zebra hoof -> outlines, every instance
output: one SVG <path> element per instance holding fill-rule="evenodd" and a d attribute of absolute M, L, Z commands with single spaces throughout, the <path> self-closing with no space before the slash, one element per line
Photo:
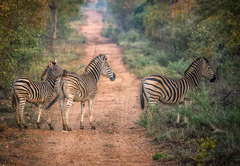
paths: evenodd
<path fill-rule="evenodd" d="M 80 126 L 80 129 L 84 129 L 84 126 Z"/>
<path fill-rule="evenodd" d="M 185 122 L 183 125 L 184 130 L 185 129 L 187 128 L 187 124 Z"/>
<path fill-rule="evenodd" d="M 17 127 L 20 129 L 22 129 L 22 125 L 21 124 L 17 124 Z"/>
<path fill-rule="evenodd" d="M 38 124 L 37 122 L 37 128 L 40 129 L 41 129 L 40 126 L 39 122 Z"/>
<path fill-rule="evenodd" d="M 65 129 L 65 131 L 72 131 L 72 129 L 70 127 L 66 126 Z"/>
<path fill-rule="evenodd" d="M 177 123 L 176 126 L 178 128 L 180 128 L 181 127 L 179 123 Z"/>
<path fill-rule="evenodd" d="M 95 126 L 90 126 L 92 127 L 90 128 L 95 130 L 96 129 Z"/>
<path fill-rule="evenodd" d="M 53 130 L 53 126 L 50 124 L 49 123 L 50 130 Z"/>

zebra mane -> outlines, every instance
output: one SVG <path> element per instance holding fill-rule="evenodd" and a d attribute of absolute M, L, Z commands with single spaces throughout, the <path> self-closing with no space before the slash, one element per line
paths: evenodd
<path fill-rule="evenodd" d="M 89 67 L 90 69 L 90 66 L 93 66 L 91 65 L 97 63 L 95 62 L 98 58 L 98 60 L 103 59 L 104 59 L 105 55 L 100 54 L 92 60 L 87 66 L 85 69 L 85 73 L 88 69 Z"/>
<path fill-rule="evenodd" d="M 40 79 L 41 77 L 41 81 L 42 80 L 46 77 L 48 68 L 50 67 L 48 65 L 47 67 L 42 73 Z M 53 65 L 56 65 L 56 62 L 52 62 Z"/>
<path fill-rule="evenodd" d="M 42 81 L 47 74 L 47 69 L 46 69 L 42 72 L 41 79 Z"/>
<path fill-rule="evenodd" d="M 192 68 L 193 68 L 194 65 L 200 61 L 202 60 L 200 59 L 204 59 L 206 62 L 206 63 L 210 62 L 204 57 L 200 57 L 198 58 L 194 61 L 192 63 L 187 69 L 184 73 L 185 77 L 186 75 L 186 73 Z"/>

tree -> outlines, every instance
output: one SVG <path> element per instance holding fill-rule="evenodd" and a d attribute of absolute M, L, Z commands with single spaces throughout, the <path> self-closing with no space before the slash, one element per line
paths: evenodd
<path fill-rule="evenodd" d="M 23 1 L 15 0 L 4 0 L 0 2 L 0 66 L 1 69 L 0 74 L 0 89 L 8 89 L 11 81 L 15 78 L 15 75 L 21 75 L 22 69 L 29 70 L 30 62 L 39 56 L 39 52 L 37 44 L 39 40 L 39 36 L 44 28 L 44 24 L 46 21 L 46 4 L 45 0 L 21 0 Z"/>
<path fill-rule="evenodd" d="M 202 17 L 199 17 L 199 21 L 205 20 L 209 18 L 215 19 L 219 21 L 219 22 L 216 26 L 216 28 L 222 41 L 224 41 L 231 47 L 239 47 L 240 45 L 240 1 L 238 0 L 196 0 L 199 7 L 197 11 L 197 13 Z"/>
<path fill-rule="evenodd" d="M 57 8 L 58 6 L 56 0 L 54 0 L 51 6 L 50 4 L 49 7 L 51 9 L 52 21 L 52 32 L 51 30 L 52 34 L 53 39 L 56 39 L 56 35 L 57 21 Z"/>

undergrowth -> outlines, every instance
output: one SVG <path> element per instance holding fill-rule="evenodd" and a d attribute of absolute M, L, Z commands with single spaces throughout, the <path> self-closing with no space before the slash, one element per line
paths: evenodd
<path fill-rule="evenodd" d="M 196 94 L 188 93 L 193 103 L 191 107 L 182 107 L 180 110 L 178 106 L 169 106 L 157 103 L 157 105 L 148 107 L 152 115 L 152 120 L 149 119 L 146 112 L 142 112 L 138 125 L 145 127 L 149 135 L 154 137 L 155 144 L 163 143 L 168 144 L 169 149 L 166 153 L 174 156 L 173 159 L 178 159 L 178 164 L 203 165 L 234 165 L 239 164 L 240 144 L 239 136 L 240 132 L 240 125 L 239 121 L 240 115 L 237 110 L 238 106 L 227 106 L 223 103 L 220 103 L 218 98 L 209 91 L 202 89 Z M 180 126 L 176 125 L 177 113 L 181 114 L 182 120 L 185 115 L 187 118 L 187 125 L 184 125 L 183 120 L 180 122 Z M 211 124 L 223 131 L 221 132 L 216 132 L 211 126 Z M 159 154 L 162 149 L 159 147 Z"/>

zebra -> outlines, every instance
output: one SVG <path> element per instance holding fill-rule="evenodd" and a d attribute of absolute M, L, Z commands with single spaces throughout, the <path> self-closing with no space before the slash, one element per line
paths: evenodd
<path fill-rule="evenodd" d="M 83 119 L 85 111 L 84 109 L 85 105 L 85 102 L 88 101 L 89 107 L 90 121 L 91 129 L 95 129 L 95 127 L 92 122 L 92 112 L 93 106 L 97 92 L 98 88 L 97 89 L 97 84 L 99 80 L 101 75 L 105 76 L 111 79 L 110 80 L 110 81 L 114 81 L 116 77 L 115 73 L 113 71 L 110 67 L 108 62 L 107 61 L 107 57 L 104 55 L 100 54 L 91 61 L 85 69 L 85 73 L 81 75 L 79 75 L 75 73 L 67 73 L 69 74 L 65 77 L 61 77 L 63 79 L 58 81 L 58 85 L 56 84 L 58 90 L 58 94 L 52 102 L 45 108 L 48 108 L 52 106 L 56 101 L 59 96 L 59 100 L 61 109 L 63 130 L 70 131 L 72 130 L 69 126 L 68 117 L 69 111 L 73 101 L 76 102 L 81 102 L 81 114 L 80 129 L 84 129 L 83 123 Z M 66 106 L 64 111 L 64 103 L 66 97 Z"/>
<path fill-rule="evenodd" d="M 162 103 L 167 104 L 174 104 L 179 103 L 179 107 L 182 107 L 181 106 L 184 101 L 186 105 L 186 101 L 187 97 L 186 95 L 187 91 L 192 90 L 190 91 L 196 92 L 196 90 L 202 76 L 209 80 L 211 81 L 209 82 L 214 82 L 216 78 L 215 75 L 212 70 L 208 64 L 208 60 L 204 57 L 199 57 L 193 62 L 192 63 L 184 73 L 185 76 L 179 79 L 173 79 L 160 75 L 149 75 L 142 79 L 141 83 L 140 84 L 140 95 L 141 109 L 144 110 L 145 105 L 145 101 L 149 102 L 150 106 L 156 104 L 158 100 Z M 151 119 L 152 117 L 151 112 L 147 111 L 149 118 Z M 179 124 L 180 116 L 178 112 L 177 123 L 178 124 Z M 184 121 L 186 125 L 186 117 L 184 117 Z M 189 103 L 191 104 L 191 100 Z"/>
<path fill-rule="evenodd" d="M 12 106 L 16 111 L 17 124 L 21 129 L 21 125 L 19 119 L 19 112 L 20 114 L 21 122 L 25 129 L 29 128 L 28 127 L 25 122 L 23 115 L 24 105 L 25 107 L 26 101 L 27 101 L 31 103 L 39 103 L 39 112 L 37 122 L 37 127 L 40 128 L 40 124 L 39 124 L 42 108 L 43 110 L 43 102 L 47 105 L 50 103 L 53 96 L 54 92 L 55 81 L 58 77 L 67 75 L 67 71 L 63 69 L 54 62 L 49 61 L 47 69 L 44 70 L 41 76 L 41 81 L 37 82 L 33 81 L 26 77 L 19 77 L 14 80 L 12 84 L 11 98 Z M 53 130 L 53 127 L 51 123 L 51 114 L 49 110 L 48 112 L 48 124 L 51 130 Z"/>

